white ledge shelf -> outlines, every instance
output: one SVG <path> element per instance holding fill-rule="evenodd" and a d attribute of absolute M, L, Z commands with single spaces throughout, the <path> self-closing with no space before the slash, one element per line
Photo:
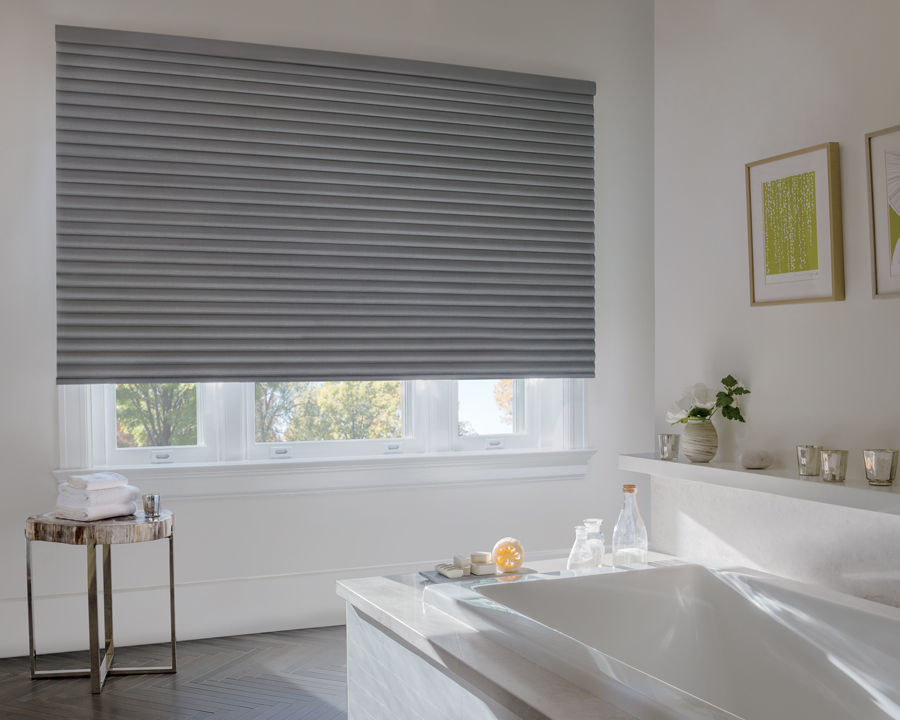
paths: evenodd
<path fill-rule="evenodd" d="M 747 470 L 737 463 L 715 462 L 696 464 L 686 460 L 672 461 L 661 460 L 654 454 L 620 454 L 619 459 L 619 469 L 656 476 L 688 480 L 853 508 L 896 515 L 900 515 L 900 486 L 896 483 L 890 487 L 871 487 L 865 479 L 848 478 L 844 483 L 832 483 L 823 481 L 821 477 L 803 477 L 782 468 L 770 468 L 763 470 Z"/>

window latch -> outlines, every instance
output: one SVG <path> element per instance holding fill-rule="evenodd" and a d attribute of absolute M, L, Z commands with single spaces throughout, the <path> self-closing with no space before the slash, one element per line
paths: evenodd
<path fill-rule="evenodd" d="M 151 463 L 153 464 L 174 463 L 174 452 L 167 450 L 165 451 L 151 451 Z"/>

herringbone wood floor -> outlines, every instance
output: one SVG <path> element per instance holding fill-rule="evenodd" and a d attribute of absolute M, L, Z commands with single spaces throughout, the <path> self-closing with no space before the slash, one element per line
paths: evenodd
<path fill-rule="evenodd" d="M 346 720 L 347 714 L 346 657 L 345 627 L 341 626 L 181 642 L 177 648 L 178 673 L 166 675 L 109 676 L 101 695 L 91 695 L 88 678 L 30 680 L 27 657 L 0 659 L 0 717 L 4 720 L 173 720 L 177 719 L 234 720 Z M 115 664 L 126 666 L 168 664 L 168 644 L 116 649 Z M 38 656 L 38 669 L 88 666 L 88 652 Z"/>

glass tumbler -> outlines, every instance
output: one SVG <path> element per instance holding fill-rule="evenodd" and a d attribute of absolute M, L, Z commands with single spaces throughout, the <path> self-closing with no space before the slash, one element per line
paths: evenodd
<path fill-rule="evenodd" d="M 827 482 L 844 482 L 846 478 L 846 474 L 849 451 L 841 450 L 824 449 L 821 453 L 822 464 L 823 480 Z"/>
<path fill-rule="evenodd" d="M 801 476 L 816 476 L 820 474 L 821 466 L 821 458 L 822 446 L 814 445 L 799 445 L 797 448 L 798 469 Z"/>
<path fill-rule="evenodd" d="M 677 460 L 678 455 L 680 434 L 658 434 L 659 450 L 659 458 L 665 460 Z"/>
<path fill-rule="evenodd" d="M 896 475 L 899 451 L 884 449 L 863 450 L 866 476 L 871 486 L 891 486 Z"/>

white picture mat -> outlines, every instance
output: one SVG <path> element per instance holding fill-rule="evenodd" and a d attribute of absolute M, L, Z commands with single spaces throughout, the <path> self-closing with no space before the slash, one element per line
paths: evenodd
<path fill-rule="evenodd" d="M 874 228 L 875 243 L 874 247 L 875 259 L 875 275 L 877 294 L 885 294 L 900 293 L 900 276 L 891 275 L 890 237 L 885 156 L 886 151 L 900 147 L 900 129 L 898 131 L 870 138 L 873 202 Z"/>
<path fill-rule="evenodd" d="M 754 302 L 766 302 L 831 297 L 833 293 L 832 242 L 830 210 L 828 160 L 827 148 L 821 148 L 814 151 L 750 167 L 750 196 L 754 289 Z M 818 272 L 816 277 L 805 279 L 796 277 L 787 282 L 766 282 L 765 265 L 765 239 L 763 215 L 762 183 L 811 171 L 815 171 L 816 195 Z"/>

